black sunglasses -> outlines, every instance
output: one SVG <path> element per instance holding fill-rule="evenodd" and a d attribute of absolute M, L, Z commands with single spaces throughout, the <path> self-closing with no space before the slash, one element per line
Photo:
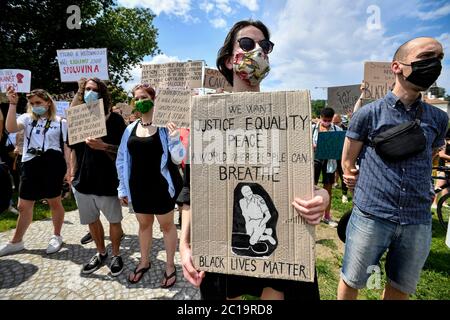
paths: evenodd
<path fill-rule="evenodd" d="M 244 37 L 237 40 L 241 49 L 247 52 L 253 50 L 256 46 L 256 41 L 248 37 Z M 264 52 L 266 54 L 268 54 L 272 52 L 274 45 L 274 43 L 269 40 L 265 39 L 262 40 L 257 42 Z"/>

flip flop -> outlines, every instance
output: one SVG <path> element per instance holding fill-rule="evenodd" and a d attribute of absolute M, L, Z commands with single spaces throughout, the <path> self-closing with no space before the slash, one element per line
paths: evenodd
<path fill-rule="evenodd" d="M 174 272 L 168 276 L 166 272 L 164 272 L 164 276 L 165 280 L 164 279 L 164 284 L 159 287 L 164 288 L 166 289 L 172 287 L 176 282 L 176 271 L 177 273 L 176 267 L 174 271 Z M 175 277 L 175 281 L 172 284 L 168 285 L 167 284 L 168 280 L 172 278 Z"/>
<path fill-rule="evenodd" d="M 146 268 L 142 268 L 138 270 L 138 266 L 134 269 L 133 274 L 134 274 L 133 279 L 135 279 L 136 275 L 140 274 L 140 277 L 139 275 L 138 280 L 130 280 L 130 278 L 128 274 L 127 280 L 129 283 L 134 284 L 138 283 L 143 277 L 146 272 L 151 268 L 151 264 Z"/>

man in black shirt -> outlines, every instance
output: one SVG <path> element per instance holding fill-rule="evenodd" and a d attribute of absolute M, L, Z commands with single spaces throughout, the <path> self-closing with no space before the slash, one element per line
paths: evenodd
<path fill-rule="evenodd" d="M 81 224 L 88 224 L 91 235 L 97 247 L 97 252 L 83 268 L 81 273 L 86 274 L 93 273 L 101 267 L 107 258 L 107 254 L 104 239 L 104 230 L 100 218 L 100 210 L 110 223 L 110 236 L 112 244 L 112 259 L 110 264 L 111 274 L 116 277 L 123 271 L 123 261 L 119 254 L 120 243 L 123 233 L 121 225 L 122 215 L 122 210 L 117 194 L 118 180 L 115 161 L 122 135 L 126 127 L 124 120 L 120 115 L 111 111 L 110 97 L 106 85 L 97 78 L 87 80 L 83 79 L 79 81 L 79 90 L 71 105 L 72 106 L 87 102 L 92 102 L 102 98 L 105 109 L 107 135 L 97 139 L 89 138 L 84 142 L 72 145 L 72 184 L 80 215 Z"/>

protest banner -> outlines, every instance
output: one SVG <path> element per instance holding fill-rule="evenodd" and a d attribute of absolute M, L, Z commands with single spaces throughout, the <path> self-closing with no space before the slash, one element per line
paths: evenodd
<path fill-rule="evenodd" d="M 192 228 L 191 235 L 193 260 L 196 268 L 206 271 L 256 277 L 284 279 L 313 282 L 315 270 L 315 228 L 306 223 L 291 204 L 296 197 L 310 199 L 313 194 L 313 166 L 310 95 L 308 91 L 292 91 L 287 92 L 218 94 L 192 98 L 191 124 L 191 190 Z"/>
<path fill-rule="evenodd" d="M 338 160 L 341 159 L 342 153 L 345 137 L 346 131 L 331 131 L 327 132 L 319 132 L 318 135 L 317 148 L 315 154 L 315 159 L 323 160 L 328 159 L 334 159 Z"/>
<path fill-rule="evenodd" d="M 224 91 L 228 92 L 232 92 L 232 87 L 228 82 L 226 79 L 218 70 L 210 68 L 205 68 L 205 72 L 204 85 L 205 88 L 214 89 L 224 89 Z"/>
<path fill-rule="evenodd" d="M 350 86 L 328 87 L 328 97 L 327 106 L 334 109 L 336 114 L 348 114 L 353 112 L 354 105 L 355 105 L 361 95 L 360 89 L 360 85 L 348 85 Z"/>
<path fill-rule="evenodd" d="M 202 83 L 203 61 L 191 61 L 187 62 L 178 62 L 159 64 L 142 64 L 142 72 L 141 83 L 148 84 L 154 88 L 162 89 L 165 88 L 179 88 L 188 89 L 200 88 L 202 87 Z"/>
<path fill-rule="evenodd" d="M 376 100 L 382 98 L 386 95 L 389 90 L 392 90 L 395 82 L 395 76 L 391 69 L 391 62 L 364 62 L 364 80 L 365 90 L 364 99 L 369 100 L 365 102 L 367 102 Z"/>
<path fill-rule="evenodd" d="M 73 145 L 85 141 L 85 139 L 89 137 L 94 138 L 102 137 L 107 135 L 105 115 L 104 112 L 103 99 L 99 99 L 98 101 L 92 103 L 69 107 L 66 111 L 68 126 L 69 145 Z"/>
<path fill-rule="evenodd" d="M 102 80 L 109 80 L 107 54 L 107 48 L 101 48 L 99 49 L 79 49 L 57 50 L 57 56 L 60 72 L 61 82 L 76 82 L 82 78 L 91 78 L 96 77 Z"/>
<path fill-rule="evenodd" d="M 69 107 L 70 106 L 70 102 L 66 101 L 55 101 L 56 109 L 56 114 L 61 117 L 64 118 L 66 118 L 66 111 Z"/>
<path fill-rule="evenodd" d="M 155 109 L 153 117 L 153 125 L 165 128 L 168 122 L 172 122 L 181 128 L 190 128 L 190 108 L 191 90 L 181 90 L 161 89 L 158 94 L 155 101 Z"/>
<path fill-rule="evenodd" d="M 54 94 L 52 95 L 52 99 L 55 101 L 67 101 L 71 102 L 75 96 L 75 92 L 73 91 L 69 92 L 68 92 L 60 94 Z"/>
<path fill-rule="evenodd" d="M 17 93 L 30 93 L 31 77 L 31 71 L 27 70 L 17 69 L 0 69 L 0 92 L 6 92 L 8 86 L 12 86 Z"/>

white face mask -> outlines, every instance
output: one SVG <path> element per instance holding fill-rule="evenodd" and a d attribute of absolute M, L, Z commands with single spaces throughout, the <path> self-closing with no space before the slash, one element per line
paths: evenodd
<path fill-rule="evenodd" d="M 236 54 L 233 63 L 233 70 L 241 79 L 245 81 L 251 86 L 256 86 L 267 76 L 270 71 L 270 66 L 268 57 L 261 48 L 257 48 L 253 50 L 248 52 L 243 52 Z"/>

